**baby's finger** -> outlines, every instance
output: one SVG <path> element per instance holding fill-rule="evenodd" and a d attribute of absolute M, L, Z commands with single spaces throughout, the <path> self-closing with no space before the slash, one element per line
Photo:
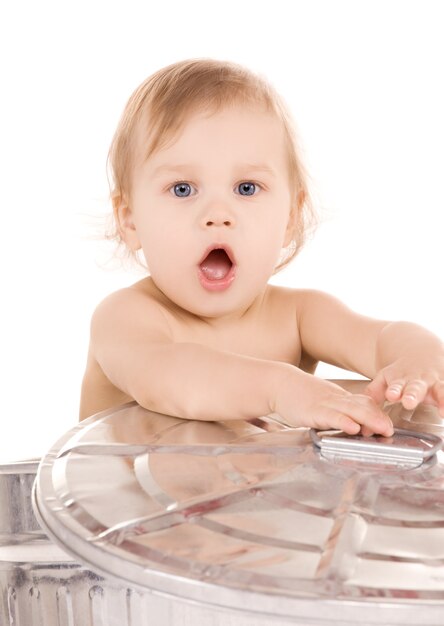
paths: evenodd
<path fill-rule="evenodd" d="M 444 381 L 437 381 L 429 391 L 432 397 L 435 401 L 439 411 L 439 413 L 444 419 Z"/>
<path fill-rule="evenodd" d="M 342 412 L 331 408 L 324 408 L 319 414 L 314 424 L 314 427 L 320 430 L 340 430 L 351 435 L 355 435 L 359 433 L 361 426 L 350 417 Z"/>
<path fill-rule="evenodd" d="M 352 394 L 348 396 L 344 396 L 340 399 L 338 398 L 334 408 L 342 413 L 365 429 L 365 432 L 377 433 L 387 436 L 393 435 L 393 425 L 391 420 L 387 414 L 383 412 L 377 404 L 369 396 L 362 394 Z"/>
<path fill-rule="evenodd" d="M 422 402 L 426 396 L 428 391 L 428 387 L 427 383 L 423 380 L 417 379 L 408 382 L 405 386 L 403 390 L 401 402 L 405 409 L 412 410 L 416 408 L 418 404 Z"/>
<path fill-rule="evenodd" d="M 367 386 L 365 389 L 365 394 L 369 395 L 378 405 L 382 405 L 385 401 L 386 397 L 387 382 L 384 375 L 381 370 L 375 377 Z"/>
<path fill-rule="evenodd" d="M 406 382 L 404 379 L 398 379 L 391 381 L 386 390 L 385 398 L 390 402 L 396 402 L 401 399 Z"/>
<path fill-rule="evenodd" d="M 372 430 L 366 426 L 363 425 L 361 428 L 361 435 L 364 437 L 369 437 L 373 435 L 374 434 Z"/>
<path fill-rule="evenodd" d="M 354 406 L 348 413 L 354 420 L 361 424 L 361 431 L 366 437 L 370 434 L 377 433 L 390 437 L 393 433 L 393 424 L 390 418 L 374 401 L 363 394 L 354 394 L 352 397 Z"/>
<path fill-rule="evenodd" d="M 325 415 L 320 418 L 318 427 L 322 430 L 341 430 L 349 435 L 357 435 L 361 429 L 361 426 L 348 415 L 340 411 L 336 411 L 333 409 L 328 409 Z"/>

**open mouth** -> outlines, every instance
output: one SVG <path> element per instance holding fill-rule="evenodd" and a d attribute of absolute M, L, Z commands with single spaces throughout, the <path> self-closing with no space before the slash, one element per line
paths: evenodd
<path fill-rule="evenodd" d="M 230 285 L 234 278 L 235 273 L 234 270 L 235 266 L 234 257 L 231 251 L 228 247 L 215 245 L 206 251 L 206 254 L 199 264 L 199 274 L 202 285 L 208 289 L 215 289 L 224 288 Z"/>
<path fill-rule="evenodd" d="M 226 277 L 231 269 L 233 264 L 226 250 L 222 248 L 217 248 L 211 250 L 200 264 L 200 268 L 205 277 L 209 280 L 220 280 Z"/>

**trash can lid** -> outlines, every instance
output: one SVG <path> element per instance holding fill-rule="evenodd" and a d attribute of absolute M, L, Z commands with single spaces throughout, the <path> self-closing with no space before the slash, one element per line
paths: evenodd
<path fill-rule="evenodd" d="M 441 449 L 444 423 L 434 408 L 424 406 L 410 413 L 397 404 L 386 407 L 397 427 L 393 438 L 349 436 L 338 433 L 318 433 L 282 426 L 273 415 L 247 421 L 208 422 L 184 420 L 154 413 L 132 402 L 89 418 L 65 434 L 40 462 L 34 493 L 34 508 L 42 526 L 66 551 L 95 570 L 131 586 L 241 611 L 315 620 L 361 622 L 364 607 L 366 623 L 441 624 L 444 605 L 444 457 Z"/>

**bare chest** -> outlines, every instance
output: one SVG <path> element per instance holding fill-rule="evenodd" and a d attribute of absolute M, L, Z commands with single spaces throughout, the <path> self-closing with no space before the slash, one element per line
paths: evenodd
<path fill-rule="evenodd" d="M 263 315 L 246 323 L 239 322 L 230 327 L 226 327 L 222 329 L 216 329 L 203 326 L 177 326 L 173 329 L 175 341 L 188 342 L 195 342 L 217 350 L 226 351 L 262 359 L 282 361 L 299 366 L 301 358 L 301 346 L 295 317 L 289 312 L 276 316 Z"/>
<path fill-rule="evenodd" d="M 285 362 L 309 371 L 313 370 L 312 363 L 306 362 L 306 356 L 302 354 L 297 318 L 296 299 L 287 291 L 277 289 L 268 293 L 265 302 L 251 314 L 227 324 L 220 325 L 202 322 L 202 320 L 193 321 L 188 318 L 184 319 L 168 310 L 164 311 L 174 342 L 197 343 L 214 349 L 262 359 Z M 80 419 L 115 405 L 129 402 L 132 398 L 119 389 L 107 378 L 90 351 L 82 388 Z"/>

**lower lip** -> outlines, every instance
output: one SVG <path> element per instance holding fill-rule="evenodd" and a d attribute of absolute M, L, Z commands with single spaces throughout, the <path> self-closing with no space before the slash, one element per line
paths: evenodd
<path fill-rule="evenodd" d="M 233 265 L 228 273 L 224 278 L 216 280 L 209 280 L 204 274 L 200 268 L 198 270 L 198 274 L 199 280 L 203 288 L 209 291 L 223 291 L 227 289 L 232 283 L 235 277 L 235 266 Z"/>

